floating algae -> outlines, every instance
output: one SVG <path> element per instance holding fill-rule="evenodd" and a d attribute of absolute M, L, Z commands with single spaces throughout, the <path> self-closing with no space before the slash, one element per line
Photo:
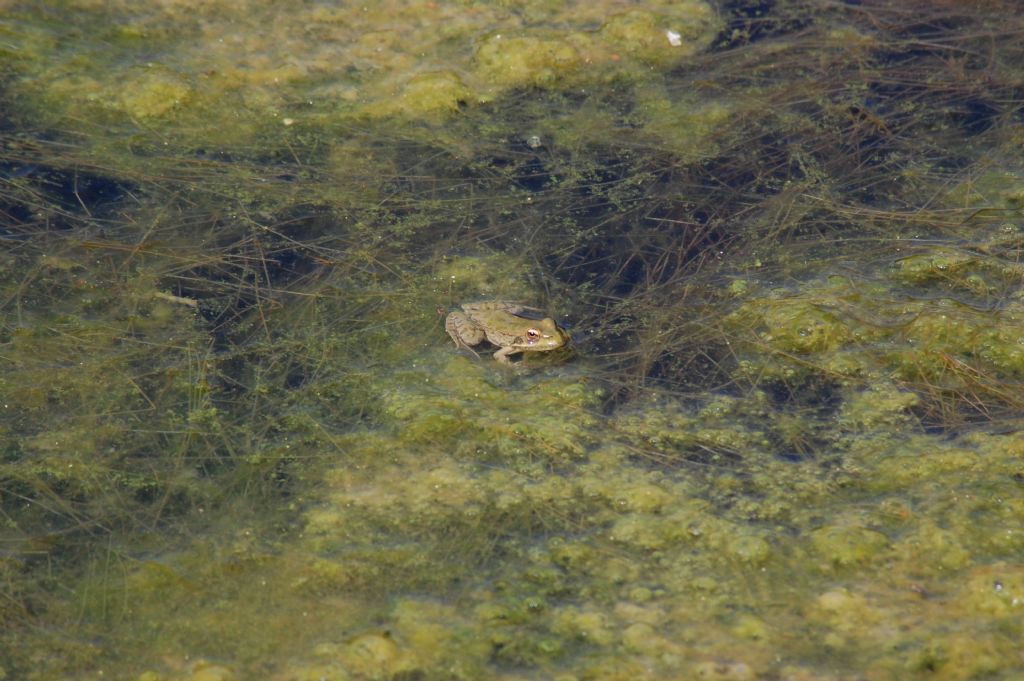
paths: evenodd
<path fill-rule="evenodd" d="M 0 102 L 8 124 L 0 134 L 1 496 L 5 517 L 0 676 L 29 679 L 114 677 L 172 681 L 541 678 L 559 679 L 999 678 L 1019 668 L 1023 496 L 1020 489 L 1021 313 L 1020 23 L 1009 4 L 769 3 L 385 3 L 345 6 L 66 4 L 58 21 L 35 4 L 8 3 L 0 30 Z M 573 334 L 574 354 L 499 366 L 455 352 L 442 327 L 445 309 L 478 299 L 516 300 L 548 311 Z"/>

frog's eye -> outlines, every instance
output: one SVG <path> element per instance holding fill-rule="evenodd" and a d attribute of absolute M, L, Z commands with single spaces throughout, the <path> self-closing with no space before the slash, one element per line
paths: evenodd
<path fill-rule="evenodd" d="M 534 341 L 538 340 L 541 336 L 541 332 L 537 329 L 529 328 L 526 333 L 529 341 Z"/>

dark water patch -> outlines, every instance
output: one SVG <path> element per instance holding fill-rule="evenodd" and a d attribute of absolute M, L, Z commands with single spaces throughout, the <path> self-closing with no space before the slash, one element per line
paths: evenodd
<path fill-rule="evenodd" d="M 1004 108 L 982 97 L 974 97 L 955 104 L 950 114 L 951 120 L 969 135 L 979 135 L 989 130 L 998 123 L 999 119 L 1005 117 Z M 1014 95 L 1019 101 L 1024 97 L 1024 89 Z"/>
<path fill-rule="evenodd" d="M 925 385 L 917 387 L 925 398 L 920 406 L 913 409 L 912 412 L 925 433 L 952 439 L 974 431 L 988 432 L 1004 421 L 1012 423 L 1020 419 L 1020 406 L 1015 399 L 998 401 L 990 395 L 986 395 L 984 389 L 959 391 L 953 390 L 944 390 L 934 385 Z M 1013 384 L 1004 384 L 997 387 L 1000 391 L 1009 387 Z"/>
<path fill-rule="evenodd" d="M 216 235 L 207 246 L 212 257 L 200 259 L 196 266 L 185 268 L 166 278 L 177 296 L 196 301 L 202 315 L 218 333 L 231 328 L 245 317 L 253 307 L 266 303 L 276 304 L 279 296 L 297 282 L 323 268 L 325 260 L 317 253 L 323 248 L 308 242 L 315 242 L 330 229 L 331 218 L 327 212 L 302 209 L 288 212 L 275 219 L 268 219 L 268 229 L 240 227 L 237 223 L 223 222 L 208 225 L 209 235 Z"/>
<path fill-rule="evenodd" d="M 568 285 L 594 287 L 609 296 L 626 297 L 647 287 L 656 287 L 671 281 L 692 261 L 712 249 L 724 238 L 721 230 L 711 223 L 707 198 L 694 199 L 694 193 L 679 190 L 687 186 L 699 186 L 700 180 L 680 175 L 671 170 L 632 167 L 631 159 L 609 158 L 591 174 L 592 181 L 579 190 L 579 207 L 573 211 L 572 231 L 564 234 L 561 241 L 573 244 L 571 249 L 564 249 L 545 259 L 557 278 Z"/>
<path fill-rule="evenodd" d="M 59 170 L 55 170 L 43 176 L 42 183 L 54 187 L 61 203 L 71 210 L 81 210 L 93 216 L 121 200 L 134 189 L 120 180 L 90 172 Z"/>
<path fill-rule="evenodd" d="M 669 355 L 671 363 L 667 363 L 664 373 L 664 379 L 659 377 L 656 368 L 649 373 L 649 377 L 658 382 L 663 382 L 669 389 L 685 393 L 711 390 L 723 394 L 730 394 L 732 359 L 726 350 L 716 343 L 710 343 L 703 341 L 692 345 L 684 356 Z"/>
<path fill-rule="evenodd" d="M 105 220 L 114 219 L 125 202 L 136 203 L 139 188 L 136 183 L 109 175 L 80 169 L 56 167 L 45 163 L 28 163 L 20 161 L 7 161 L 0 168 L 0 176 L 7 184 L 0 200 L 0 209 L 7 218 L 1 228 L 6 236 L 16 237 L 34 233 L 40 230 L 63 230 L 82 226 L 81 219 Z"/>
<path fill-rule="evenodd" d="M 194 150 L 193 154 L 197 159 L 204 160 L 215 161 L 219 163 L 231 163 L 235 161 L 235 155 L 232 151 L 223 149 L 209 149 L 201 147 Z"/>
<path fill-rule="evenodd" d="M 810 12 L 777 0 L 727 0 L 721 4 L 721 11 L 727 18 L 726 24 L 712 43 L 712 51 L 719 51 L 737 48 L 800 31 L 813 23 Z"/>
<path fill-rule="evenodd" d="M 969 30 L 988 18 L 984 11 L 978 12 L 978 8 L 950 2 L 937 3 L 921 2 L 905 3 L 878 3 L 865 7 L 871 11 L 869 16 L 898 43 L 908 46 L 902 53 L 911 57 L 921 53 L 930 54 L 943 51 L 956 42 L 959 35 L 966 35 Z"/>
<path fill-rule="evenodd" d="M 491 167 L 497 172 L 509 176 L 512 183 L 516 186 L 530 192 L 540 192 L 551 188 L 556 181 L 547 165 L 545 158 L 549 152 L 539 142 L 533 146 L 526 138 L 516 137 L 508 141 L 508 153 L 502 156 L 496 155 L 492 156 L 490 160 Z"/>
<path fill-rule="evenodd" d="M 842 404 L 841 387 L 836 381 L 813 375 L 793 382 L 778 380 L 766 382 L 760 386 L 766 393 L 773 405 L 782 412 L 813 414 L 816 419 L 827 419 L 834 415 Z"/>
<path fill-rule="evenodd" d="M 874 128 L 888 136 L 897 136 L 901 139 L 911 135 L 924 137 L 933 133 L 938 125 L 950 124 L 969 136 L 981 135 L 991 129 L 1011 111 L 1001 102 L 1010 101 L 1020 97 L 1020 90 L 989 90 L 979 81 L 974 81 L 966 73 L 961 79 L 951 75 L 947 82 L 938 81 L 933 74 L 942 65 L 926 64 L 915 68 L 919 76 L 909 76 L 904 80 L 877 81 L 870 84 L 875 108 L 871 111 L 864 110 L 860 122 L 862 129 Z M 907 108 L 910 102 L 914 103 L 914 109 Z M 923 80 L 926 76 L 932 79 L 930 83 Z M 956 152 L 954 147 L 947 152 Z"/>
<path fill-rule="evenodd" d="M 726 211 L 736 212 L 754 198 L 765 199 L 781 191 L 786 183 L 802 181 L 806 177 L 804 168 L 792 155 L 808 142 L 792 134 L 785 134 L 786 124 L 779 122 L 762 121 L 755 127 L 734 132 L 735 138 L 744 140 L 743 146 L 731 149 L 730 155 L 720 155 L 703 160 L 699 166 L 697 186 L 703 189 L 704 209 L 720 215 Z M 695 203 L 701 204 L 696 197 Z"/>

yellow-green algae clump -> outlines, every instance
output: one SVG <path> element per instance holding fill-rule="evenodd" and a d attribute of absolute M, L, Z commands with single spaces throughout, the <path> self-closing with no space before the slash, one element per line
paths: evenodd
<path fill-rule="evenodd" d="M 105 36 L 100 48 L 74 33 L 63 42 L 33 40 L 31 30 L 12 32 L 9 37 L 20 57 L 23 105 L 52 120 L 73 117 L 97 105 L 139 124 L 154 125 L 158 118 L 165 134 L 178 133 L 190 145 L 235 138 L 236 143 L 257 143 L 266 126 L 285 120 L 321 126 L 363 117 L 399 116 L 430 120 L 499 96 L 512 88 L 597 83 L 621 73 L 639 78 L 648 67 L 668 68 L 708 45 L 722 24 L 715 10 L 703 0 L 649 3 L 630 10 L 615 3 L 513 4 L 477 3 L 373 3 L 369 5 L 292 7 L 286 12 L 270 3 L 217 4 L 196 23 L 188 6 L 171 3 L 149 6 L 115 3 L 103 7 L 81 4 L 69 8 L 70 19 Z M 29 11 L 13 19 L 32 27 Z M 79 48 L 73 58 L 55 58 Z"/>

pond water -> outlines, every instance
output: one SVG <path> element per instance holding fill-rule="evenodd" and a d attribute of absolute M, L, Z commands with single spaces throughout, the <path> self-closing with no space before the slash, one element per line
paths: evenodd
<path fill-rule="evenodd" d="M 0 509 L 0 679 L 130 679 L 140 681 L 672 680 L 1018 679 L 1024 664 L 1024 264 L 1024 20 L 1013 3 L 765 1 L 453 2 L 0 2 Z M 510 366 L 454 345 L 444 330 L 447 312 L 473 301 L 515 301 L 536 310 L 482 322 L 502 344 L 548 314 L 573 337 L 570 348 L 513 355 Z"/>

